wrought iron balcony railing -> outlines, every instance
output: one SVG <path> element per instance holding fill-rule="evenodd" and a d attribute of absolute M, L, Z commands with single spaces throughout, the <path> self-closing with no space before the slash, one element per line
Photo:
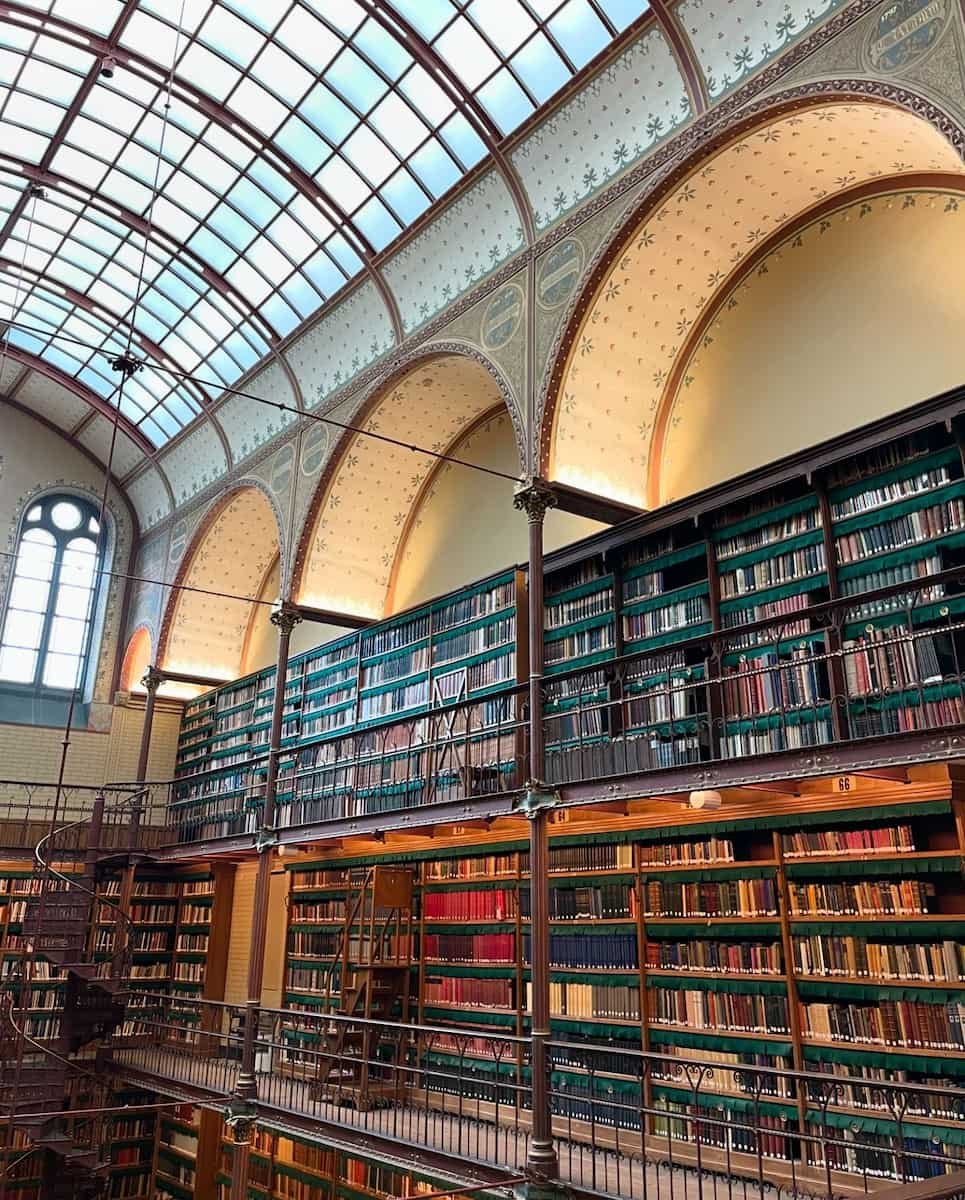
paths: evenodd
<path fill-rule="evenodd" d="M 561 1177 L 577 1188 L 611 1196 L 644 1195 L 646 1186 L 680 1188 L 685 1195 L 747 1196 L 749 1190 L 826 1198 L 947 1175 L 965 1170 L 965 1090 L 944 1078 L 919 1083 L 891 1082 L 875 1071 L 863 1077 L 829 1065 L 826 1073 L 784 1070 L 758 1065 L 761 1058 L 743 1051 L 711 1061 L 694 1051 L 646 1052 L 609 1041 L 603 1028 L 583 1039 L 554 1037 L 551 1042 L 549 1091 Z M 531 1117 L 532 1078 L 528 1040 L 498 1031 L 371 1021 L 314 1011 L 261 1009 L 256 1039 L 258 1102 L 262 1113 L 286 1112 L 361 1131 L 372 1136 L 514 1171 L 525 1168 Z M 228 1096 L 237 1082 L 245 1010 L 229 1005 L 145 995 L 143 1011 L 133 1010 L 113 1056 L 116 1069 L 159 1083 L 189 1084 L 198 1095 Z"/>

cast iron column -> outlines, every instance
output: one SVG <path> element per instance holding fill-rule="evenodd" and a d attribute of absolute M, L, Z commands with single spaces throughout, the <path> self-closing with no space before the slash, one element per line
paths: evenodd
<path fill-rule="evenodd" d="M 137 768 L 135 779 L 136 783 L 143 783 L 146 778 L 157 691 L 163 680 L 163 674 L 154 667 L 149 665 L 141 681 L 146 690 L 146 696 L 142 731 Z"/>
<path fill-rule="evenodd" d="M 534 476 L 516 491 L 513 504 L 528 517 L 529 711 L 529 775 L 524 806 L 530 821 L 530 902 L 532 1129 L 527 1165 L 534 1173 L 547 1178 L 557 1177 L 558 1161 L 553 1139 L 550 1107 L 548 1041 L 550 1037 L 549 922 L 549 872 L 548 821 L 556 795 L 546 786 L 545 741 L 542 715 L 543 629 L 543 523 L 546 510 L 557 502 L 548 483 Z"/>
<path fill-rule="evenodd" d="M 231 1200 L 246 1200 L 249 1151 L 243 1135 L 250 1135 L 249 1115 L 245 1104 L 258 1098 L 255 1070 L 256 1033 L 260 1009 L 267 927 L 271 861 L 271 852 L 276 842 L 276 798 L 285 692 L 291 633 L 302 618 L 294 609 L 284 605 L 269 618 L 279 630 L 279 638 L 263 810 L 256 846 L 259 855 L 254 898 L 248 969 L 248 995 L 245 1014 L 241 1065 L 235 1088 L 235 1105 L 229 1109 L 228 1122 L 243 1132 L 242 1139 L 234 1144 Z"/>

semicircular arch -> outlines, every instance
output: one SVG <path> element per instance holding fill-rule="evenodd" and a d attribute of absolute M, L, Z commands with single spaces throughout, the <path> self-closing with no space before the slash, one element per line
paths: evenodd
<path fill-rule="evenodd" d="M 283 526 L 277 509 L 263 484 L 246 478 L 219 499 L 202 520 L 178 569 L 164 614 L 158 641 L 157 665 L 166 670 L 215 678 L 233 679 L 240 674 L 246 634 L 267 568 L 280 552 Z"/>
<path fill-rule="evenodd" d="M 653 191 L 598 252 L 585 289 L 573 299 L 544 397 L 540 423 L 540 462 L 549 478 L 640 507 L 653 507 L 659 500 L 652 481 L 677 368 L 695 326 L 760 245 L 830 198 L 887 177 L 899 188 L 903 178 L 960 179 L 965 176 L 960 150 L 965 137 L 935 106 L 903 91 L 901 105 L 869 85 L 826 84 L 792 91 L 760 104 L 751 115 L 732 121 Z"/>
<path fill-rule="evenodd" d="M 341 437 L 319 482 L 304 525 L 295 561 L 292 594 L 299 602 L 329 611 L 373 618 L 384 616 L 394 563 L 409 517 L 438 458 L 410 450 L 419 446 L 444 455 L 482 415 L 502 405 L 512 418 L 520 466 L 525 460 L 524 431 L 517 400 L 501 371 L 475 348 L 454 341 L 427 346 L 403 361 L 391 377 L 376 384 L 362 403 L 350 430 Z M 367 436 L 369 432 L 394 439 L 404 446 Z"/>

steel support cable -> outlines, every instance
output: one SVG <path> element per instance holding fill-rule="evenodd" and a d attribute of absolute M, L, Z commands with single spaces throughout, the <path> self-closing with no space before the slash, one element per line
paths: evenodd
<path fill-rule="evenodd" d="M 21 284 L 27 268 L 27 258 L 32 239 L 37 203 L 39 199 L 43 197 L 43 190 L 37 184 L 27 184 L 28 196 L 33 200 L 28 219 L 27 229 L 22 256 L 20 273 L 16 275 L 16 282 L 10 316 L 3 333 L 0 351 L 0 382 L 2 380 L 7 360 L 7 353 L 11 328 L 15 328 L 15 321 L 20 303 Z"/>
<path fill-rule="evenodd" d="M 154 367 L 156 373 L 167 374 L 183 381 L 189 381 L 199 387 L 219 389 L 224 395 L 234 396 L 253 401 L 280 412 L 286 412 L 302 418 L 391 445 L 518 484 L 525 482 L 524 478 L 474 463 L 345 422 L 278 401 L 271 400 L 240 389 L 214 381 L 200 379 L 191 372 L 184 372 L 162 363 Z M 102 347 L 72 336 L 17 322 L 13 326 L 28 333 L 41 334 L 54 340 L 77 346 L 110 358 L 111 354 Z"/>
<path fill-rule="evenodd" d="M 140 367 L 130 352 L 144 277 L 153 208 L 157 195 L 161 156 L 159 147 L 146 231 L 125 352 L 110 364 L 120 375 L 114 406 L 110 445 L 104 475 L 93 555 L 92 583 L 86 599 L 85 629 L 89 629 L 94 616 L 94 606 L 100 590 L 94 582 L 107 535 L 107 510 L 125 383 Z M 42 929 L 48 891 L 47 883 L 57 878 L 64 886 L 63 895 L 74 889 L 93 898 L 95 905 L 100 901 L 97 893 L 54 867 L 52 858 L 45 858 L 56 835 L 91 822 L 89 817 L 58 828 L 57 822 L 64 791 L 64 781 L 75 710 L 83 681 L 82 669 L 87 663 L 82 656 L 78 661 L 67 711 L 56 787 L 48 831 L 35 846 L 35 861 L 42 871 L 42 882 L 38 903 L 38 929 Z M 27 998 L 33 965 L 40 956 L 35 945 L 30 944 L 24 959 L 25 975 L 21 985 L 23 1023 L 19 1025 L 13 1016 L 13 996 L 9 998 L 10 1011 L 8 1018 L 17 1036 L 18 1053 L 14 1087 L 11 1092 L 8 1124 L 12 1129 L 16 1116 L 17 1098 L 23 1069 L 24 1047 L 28 1045 L 64 1067 L 73 1077 L 100 1081 L 100 1077 L 32 1037 L 26 1030 Z M 162 121 L 161 149 L 168 120 L 173 72 L 173 62 Z M 108 902 L 128 924 L 119 923 L 115 928 L 115 946 L 122 930 L 131 926 L 127 915 L 120 913 L 120 907 Z M 125 937 L 125 950 L 111 959 L 111 974 L 122 965 L 128 941 Z M 180 40 L 185 4 L 182 0 L 174 62 Z M 6 1171 L 0 1177 L 0 1200 L 6 1195 L 6 1176 Z M 31 221 L 24 253 L 24 263 L 30 245 Z M 34 192 L 34 208 L 39 195 Z M 36 669 L 44 670 L 42 661 Z"/>

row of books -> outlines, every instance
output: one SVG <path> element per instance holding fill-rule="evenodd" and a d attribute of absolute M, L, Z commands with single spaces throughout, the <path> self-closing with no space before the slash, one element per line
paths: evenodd
<path fill-rule="evenodd" d="M 588 1018 L 595 1019 L 640 1020 L 641 1015 L 639 990 L 636 985 L 598 984 L 550 981 L 550 1011 L 553 1016 L 578 1019 Z M 526 986 L 527 994 L 527 1008 L 531 1008 L 531 997 L 532 985 L 528 982 Z"/>
<path fill-rule="evenodd" d="M 204 982 L 205 962 L 180 961 L 175 963 L 173 973 L 173 978 L 178 981 L 200 983 Z"/>
<path fill-rule="evenodd" d="M 889 708 L 879 711 L 876 706 L 858 710 L 853 704 L 849 714 L 849 722 L 853 736 L 857 738 L 940 728 L 965 722 L 965 700 L 960 695 L 936 700 L 927 700 L 921 704 L 908 703 L 899 707 Z"/>
<path fill-rule="evenodd" d="M 856 977 L 892 981 L 956 982 L 965 980 L 965 945 L 955 940 L 902 942 L 879 942 L 865 937 L 813 935 L 795 937 L 793 941 L 796 971 L 803 975 Z"/>
<path fill-rule="evenodd" d="M 950 465 L 944 464 L 906 478 L 878 483 L 860 492 L 831 504 L 831 515 L 834 520 L 840 520 L 890 503 L 934 490 L 952 481 Z"/>
<path fill-rule="evenodd" d="M 467 670 L 468 686 L 470 691 L 514 680 L 516 667 L 515 658 L 512 651 L 481 663 L 472 664 Z"/>
<path fill-rule="evenodd" d="M 550 933 L 549 960 L 552 967 L 561 969 L 584 968 L 636 969 L 638 965 L 638 950 L 636 933 L 565 933 L 554 931 Z M 523 939 L 524 962 L 530 962 L 530 934 L 524 934 Z"/>
<path fill-rule="evenodd" d="M 774 653 L 770 653 L 738 667 L 728 669 L 724 682 L 724 698 L 728 715 L 758 713 L 814 705 L 827 697 L 826 675 L 823 660 L 815 658 L 813 646 L 800 646 L 790 650 L 790 658 Z"/>
<path fill-rule="evenodd" d="M 424 938 L 423 953 L 425 959 L 443 962 L 462 963 L 488 962 L 514 964 L 516 960 L 515 933 L 445 934 L 427 933 Z"/>
<path fill-rule="evenodd" d="M 303 715 L 307 716 L 319 710 L 341 706 L 354 698 L 356 691 L 356 684 L 352 681 L 334 689 L 328 688 L 320 696 L 311 698 L 303 707 Z"/>
<path fill-rule="evenodd" d="M 809 595 L 805 593 L 721 612 L 721 625 L 724 630 L 737 629 L 741 626 L 761 621 L 770 620 L 781 621 L 777 630 L 765 630 L 730 638 L 727 646 L 735 650 L 756 645 L 763 641 L 772 641 L 778 631 L 782 640 L 805 635 L 811 631 L 806 615 L 797 621 L 781 620 L 799 613 L 808 606 Z"/>
<path fill-rule="evenodd" d="M 717 1029 L 741 1032 L 777 1034 L 790 1033 L 790 1023 L 787 995 L 764 995 L 694 990 L 657 988 L 648 990 L 647 999 L 650 1020 L 656 1024 L 688 1025 L 695 1029 Z"/>
<path fill-rule="evenodd" d="M 178 935 L 176 942 L 176 950 L 186 952 L 203 952 L 207 950 L 209 938 L 207 933 L 185 933 L 183 932 Z"/>
<path fill-rule="evenodd" d="M 701 1086 L 707 1093 L 720 1093 L 747 1096 L 747 1070 L 761 1067 L 783 1070 L 791 1069 L 791 1061 L 789 1057 L 742 1051 L 702 1049 L 699 1053 L 699 1060 L 710 1068 Z M 672 1046 L 661 1047 L 661 1053 L 667 1060 L 655 1063 L 652 1069 L 654 1079 L 664 1079 L 670 1082 L 679 1082 L 680 1076 L 673 1060 L 678 1058 L 693 1059 L 696 1055 L 690 1047 Z M 754 1077 L 754 1083 L 761 1085 L 763 1095 L 771 1097 L 790 1097 L 793 1093 L 793 1083 L 785 1077 L 769 1074 L 761 1074 Z"/>
<path fill-rule="evenodd" d="M 135 900 L 139 897 L 169 897 L 173 899 L 178 896 L 181 885 L 175 881 L 143 880 L 135 880 L 132 895 Z M 98 885 L 97 891 L 99 895 L 116 898 L 120 895 L 121 883 L 120 879 L 109 879 Z"/>
<path fill-rule="evenodd" d="M 941 572 L 943 568 L 941 557 L 934 552 L 914 561 L 871 571 L 841 580 L 839 585 L 841 595 L 846 597 L 903 583 L 912 584 L 919 580 Z M 893 611 L 908 606 L 908 594 L 899 592 L 895 595 L 864 604 L 848 612 L 848 620 L 856 620 L 863 616 L 869 616 Z M 939 584 L 930 588 L 920 589 L 914 597 L 918 604 L 939 600 L 944 594 L 944 586 Z"/>
<path fill-rule="evenodd" d="M 288 951 L 291 956 L 298 957 L 324 957 L 333 956 L 338 953 L 341 943 L 341 936 L 339 932 L 309 931 L 290 929 L 288 936 Z"/>
<path fill-rule="evenodd" d="M 180 919 L 183 924 L 205 924 L 210 922 L 211 909 L 209 905 L 194 903 L 186 903 L 182 905 L 180 912 Z"/>
<path fill-rule="evenodd" d="M 170 965 L 166 962 L 158 962 L 154 963 L 133 963 L 130 968 L 130 977 L 131 981 L 158 980 L 165 980 L 169 977 Z"/>
<path fill-rule="evenodd" d="M 840 1041 L 896 1047 L 965 1051 L 965 1002 L 934 1004 L 904 1000 L 879 1000 L 873 1005 L 825 1002 L 802 1002 L 800 1006 L 802 1031 L 805 1036 L 824 1041 Z"/>
<path fill-rule="evenodd" d="M 844 564 L 936 538 L 962 528 L 965 523 L 965 499 L 956 497 L 933 506 L 888 519 L 876 524 L 837 537 L 835 542 L 839 562 Z"/>
<path fill-rule="evenodd" d="M 881 881 L 801 883 L 793 880 L 789 884 L 790 911 L 794 915 L 899 915 L 924 914 L 929 911 L 929 902 L 935 898 L 935 884 L 918 880 L 901 880 L 897 881 Z"/>
<path fill-rule="evenodd" d="M 702 685 L 692 686 L 681 684 L 668 683 L 664 689 L 656 690 L 634 698 L 626 706 L 629 725 L 638 727 L 682 719 L 696 712 L 698 702 L 704 698 L 704 691 Z"/>
<path fill-rule="evenodd" d="M 614 646 L 614 630 L 611 623 L 600 627 L 571 633 L 565 636 L 547 641 L 545 647 L 545 662 L 550 665 L 610 649 Z"/>
<path fill-rule="evenodd" d="M 513 580 L 509 580 L 484 591 L 480 591 L 470 596 L 457 598 L 436 609 L 433 614 L 432 621 L 433 631 L 439 632 L 510 607 L 515 603 L 515 584 Z"/>
<path fill-rule="evenodd" d="M 726 863 L 735 861 L 734 844 L 731 838 L 711 836 L 705 839 L 689 842 L 676 842 L 670 841 L 651 844 L 642 843 L 638 844 L 638 858 L 641 866 L 668 866 L 700 864 Z M 628 851 L 630 847 L 617 847 Z M 626 865 L 630 865 L 629 859 Z"/>
<path fill-rule="evenodd" d="M 582 586 L 592 582 L 603 575 L 601 559 L 597 556 L 548 575 L 545 582 L 545 594 L 551 596 L 578 586 Z"/>
<path fill-rule="evenodd" d="M 636 915 L 635 897 L 631 888 L 622 883 L 606 883 L 598 886 L 559 887 L 551 888 L 549 894 L 549 907 L 551 920 L 616 919 Z M 523 914 L 529 916 L 529 889 L 523 892 Z"/>
<path fill-rule="evenodd" d="M 452 1004 L 472 1008 L 505 1009 L 515 1008 L 513 981 L 508 979 L 465 978 L 456 976 L 448 976 L 439 978 L 426 977 L 423 994 L 426 1004 Z"/>
<path fill-rule="evenodd" d="M 293 874 L 292 893 L 296 893 L 301 890 L 307 890 L 342 885 L 347 886 L 363 882 L 367 872 L 366 868 L 349 869 L 335 868 L 319 868 L 315 869 L 300 869 Z"/>
<path fill-rule="evenodd" d="M 427 705 L 429 701 L 429 680 L 422 681 L 375 694 L 362 697 L 359 710 L 359 718 L 364 721 Z"/>
<path fill-rule="evenodd" d="M 651 880 L 646 883 L 644 897 L 646 917 L 661 917 L 771 916 L 778 913 L 778 893 L 775 878 L 693 882 L 678 882 L 671 879 Z"/>
<path fill-rule="evenodd" d="M 308 967 L 290 965 L 288 969 L 287 986 L 289 990 L 300 992 L 317 992 L 322 990 L 325 979 L 325 975 L 318 970 Z"/>
<path fill-rule="evenodd" d="M 813 830 L 807 829 L 781 834 L 782 853 L 785 858 L 793 858 L 850 855 L 888 854 L 912 852 L 916 849 L 911 824 L 899 823 L 892 825 L 884 825 L 870 828 Z"/>
<path fill-rule="evenodd" d="M 823 542 L 813 545 L 775 554 L 771 557 L 748 565 L 720 573 L 721 598 L 733 598 L 781 584 L 806 578 L 826 570 L 826 558 Z"/>
<path fill-rule="evenodd" d="M 830 719 L 821 718 L 810 721 L 729 732 L 722 740 L 722 747 L 725 757 L 732 758 L 763 755 L 788 750 L 800 749 L 830 743 L 834 734 Z"/>
<path fill-rule="evenodd" d="M 870 634 L 847 640 L 843 644 L 846 682 L 850 696 L 863 696 L 889 690 L 912 687 L 942 678 L 938 641 L 948 641 L 947 635 L 920 634 L 912 638 L 898 638 L 891 631 L 875 630 Z"/>
<path fill-rule="evenodd" d="M 634 641 L 653 637 L 698 623 L 706 623 L 709 619 L 709 602 L 707 597 L 700 595 L 642 612 L 624 613 L 624 636 L 627 641 Z"/>
<path fill-rule="evenodd" d="M 349 708 L 331 710 L 315 715 L 307 714 L 303 717 L 301 725 L 301 735 L 305 737 L 316 736 L 348 727 L 354 723 L 354 710 Z"/>
<path fill-rule="evenodd" d="M 110 1200 L 130 1200 L 144 1196 L 148 1187 L 151 1164 L 147 1162 L 144 1167 L 144 1174 L 131 1173 L 117 1174 L 113 1175 L 110 1182 Z"/>
<path fill-rule="evenodd" d="M 131 909 L 131 920 L 136 923 L 164 923 L 172 921 L 175 899 L 165 901 L 133 903 Z M 113 920 L 114 910 L 105 906 L 100 909 L 100 920 Z"/>
<path fill-rule="evenodd" d="M 784 967 L 781 943 L 777 941 L 763 942 L 741 942 L 729 943 L 722 940 L 710 939 L 706 940 L 648 942 L 646 949 L 646 966 L 651 969 L 688 971 L 695 970 L 725 974 L 737 973 L 782 974 Z"/>
<path fill-rule="evenodd" d="M 427 670 L 429 665 L 429 649 L 426 644 L 399 653 L 363 667 L 360 684 L 364 688 L 371 687 L 390 682 Z"/>
<path fill-rule="evenodd" d="M 346 903 L 344 899 L 336 898 L 320 900 L 305 900 L 299 899 L 291 904 L 291 923 L 296 924 L 302 922 L 335 921 L 344 920 L 346 913 Z"/>
<path fill-rule="evenodd" d="M 497 646 L 512 642 L 515 636 L 515 615 L 508 616 L 434 643 L 432 657 L 433 665 L 448 663 L 461 658 L 477 654 Z"/>
<path fill-rule="evenodd" d="M 635 600 L 654 597 L 660 595 L 669 590 L 666 585 L 668 573 L 660 570 L 634 576 L 624 581 L 622 591 L 623 603 L 630 603 Z"/>
<path fill-rule="evenodd" d="M 701 1145 L 715 1147 L 725 1152 L 757 1156 L 758 1152 L 763 1158 L 785 1160 L 791 1157 L 791 1144 L 786 1123 L 782 1118 L 765 1114 L 755 1115 L 753 1127 L 742 1114 L 724 1110 L 719 1119 L 712 1124 L 698 1120 L 708 1114 L 701 1106 L 684 1104 L 660 1097 L 654 1107 L 667 1111 L 667 1117 L 656 1115 L 653 1119 L 653 1134 L 661 1139 L 672 1138 L 679 1141 L 692 1142 L 696 1139 L 696 1126 L 699 1121 Z"/>
<path fill-rule="evenodd" d="M 944 1102 L 940 1092 L 959 1087 L 955 1078 L 933 1076 L 899 1069 L 870 1066 L 866 1064 L 843 1064 L 824 1060 L 809 1067 L 813 1071 L 836 1078 L 840 1089 L 839 1103 L 851 1107 L 886 1113 L 890 1111 L 888 1100 L 895 1096 L 874 1085 L 882 1083 L 898 1084 L 911 1083 L 934 1090 L 930 1094 L 909 1089 L 901 1095 L 901 1101 L 907 1103 L 907 1115 L 927 1117 L 933 1119 L 961 1119 L 961 1112 L 954 1099 Z M 809 1083 L 806 1090 L 817 1098 L 821 1093 L 821 1085 Z M 869 1083 L 854 1082 L 856 1077 Z"/>
<path fill-rule="evenodd" d="M 387 653 L 392 650 L 400 649 L 428 637 L 430 632 L 430 618 L 428 613 L 417 615 L 406 621 L 386 628 L 367 631 L 362 634 L 361 653 L 363 658 Z"/>
<path fill-rule="evenodd" d="M 258 680 L 252 679 L 216 692 L 215 708 L 219 714 L 224 710 L 253 701 L 256 697 L 260 685 Z"/>
<path fill-rule="evenodd" d="M 429 919 L 462 920 L 510 920 L 515 918 L 519 910 L 518 896 L 514 890 L 508 888 L 476 891 L 447 891 L 427 893 L 422 900 L 425 917 Z"/>
<path fill-rule="evenodd" d="M 544 629 L 549 630 L 558 628 L 612 611 L 614 602 L 613 586 L 608 582 L 599 590 L 583 596 L 546 605 L 544 609 Z"/>
<path fill-rule="evenodd" d="M 804 511 L 787 515 L 776 520 L 767 522 L 737 534 L 728 536 L 715 535 L 718 561 L 739 554 L 783 541 L 788 538 L 801 535 L 819 528 L 820 516 L 817 505 Z"/>
<path fill-rule="evenodd" d="M 131 946 L 135 952 L 166 951 L 170 948 L 170 930 L 140 930 L 134 929 L 131 938 Z M 107 933 L 101 930 L 98 934 L 98 940 L 102 934 L 113 939 L 113 933 Z"/>

